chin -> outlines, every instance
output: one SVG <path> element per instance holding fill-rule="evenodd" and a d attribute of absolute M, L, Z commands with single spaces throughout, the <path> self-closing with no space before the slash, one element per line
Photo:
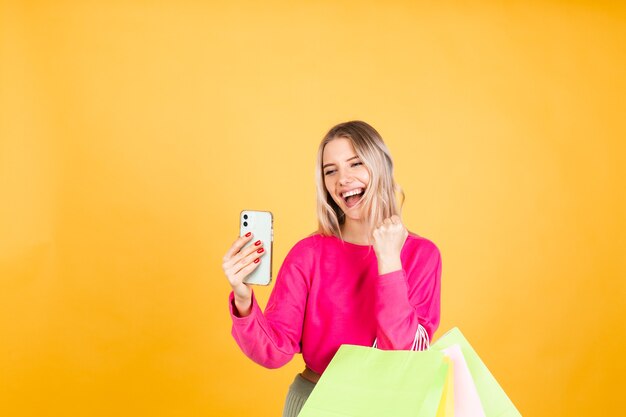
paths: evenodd
<path fill-rule="evenodd" d="M 360 211 L 360 210 L 357 212 L 344 212 L 345 216 L 345 218 L 348 218 L 354 221 L 358 221 L 363 220 L 363 217 Z"/>

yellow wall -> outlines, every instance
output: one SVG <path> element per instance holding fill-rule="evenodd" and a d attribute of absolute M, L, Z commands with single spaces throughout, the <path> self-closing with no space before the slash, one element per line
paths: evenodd
<path fill-rule="evenodd" d="M 238 233 L 238 213 L 243 208 L 272 210 L 275 216 L 275 273 L 290 246 L 316 228 L 313 171 L 317 144 L 330 125 L 354 118 L 366 120 L 381 132 L 396 159 L 398 180 L 407 194 L 404 216 L 408 228 L 437 242 L 444 258 L 441 334 L 452 326 L 460 327 L 525 416 L 617 415 L 624 371 L 624 301 L 626 297 L 625 186 L 626 9 L 609 1 L 475 2 L 473 6 L 422 2 L 227 2 L 220 6 L 201 1 L 75 2 L 3 2 L 0 11 L 0 410 L 1 416 L 279 416 L 286 388 L 303 363 L 299 357 L 280 370 L 266 370 L 246 359 L 232 339 L 227 308 L 228 284 L 221 271 L 221 258 Z M 270 289 L 257 291 L 263 306 Z"/>

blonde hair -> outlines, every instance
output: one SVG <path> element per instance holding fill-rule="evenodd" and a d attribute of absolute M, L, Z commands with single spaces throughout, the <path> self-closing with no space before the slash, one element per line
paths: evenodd
<path fill-rule="evenodd" d="M 324 137 L 318 149 L 316 171 L 317 197 L 318 233 L 325 235 L 333 235 L 341 238 L 341 227 L 345 221 L 345 215 L 330 195 L 325 185 L 323 169 L 323 154 L 325 146 L 334 139 L 345 138 L 351 142 L 357 154 L 370 174 L 370 181 L 362 198 L 363 211 L 367 217 L 370 237 L 376 227 L 386 218 L 396 215 L 400 215 L 405 196 L 401 189 L 395 182 L 393 176 L 393 162 L 389 151 L 378 132 L 370 125 L 362 121 L 348 121 L 332 127 Z M 395 195 L 397 191 L 401 196 L 401 201 L 398 205 Z"/>

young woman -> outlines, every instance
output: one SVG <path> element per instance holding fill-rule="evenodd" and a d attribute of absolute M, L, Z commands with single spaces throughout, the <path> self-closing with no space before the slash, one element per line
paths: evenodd
<path fill-rule="evenodd" d="M 295 378 L 288 391 L 283 417 L 297 416 L 308 396 L 341 344 L 371 345 L 376 341 L 379 349 L 409 349 L 415 344 L 421 348 L 439 325 L 441 259 L 437 247 L 430 241 L 407 231 L 399 216 L 400 212 L 395 196 L 397 187 L 393 178 L 393 164 L 390 154 L 381 137 L 373 127 L 362 121 L 351 121 L 334 126 L 325 136 L 319 147 L 316 172 L 317 180 L 318 231 L 300 241 L 290 250 L 280 269 L 265 311 L 261 311 L 251 288 L 241 281 L 262 262 L 262 245 L 241 248 L 255 236 L 244 236 L 237 239 L 224 257 L 223 268 L 233 290 L 230 296 L 230 309 L 233 323 L 232 334 L 243 352 L 254 361 L 268 368 L 277 368 L 289 362 L 295 353 L 302 353 L 307 368 Z"/>

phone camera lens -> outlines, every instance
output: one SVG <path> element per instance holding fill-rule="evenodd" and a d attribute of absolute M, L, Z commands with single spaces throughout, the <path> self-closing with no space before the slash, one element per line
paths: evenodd
<path fill-rule="evenodd" d="M 249 225 L 247 224 L 249 223 L 245 222 L 243 223 L 244 227 L 247 227 Z"/>
<path fill-rule="evenodd" d="M 245 213 L 243 217 L 246 221 L 248 219 L 248 215 L 246 214 Z"/>

